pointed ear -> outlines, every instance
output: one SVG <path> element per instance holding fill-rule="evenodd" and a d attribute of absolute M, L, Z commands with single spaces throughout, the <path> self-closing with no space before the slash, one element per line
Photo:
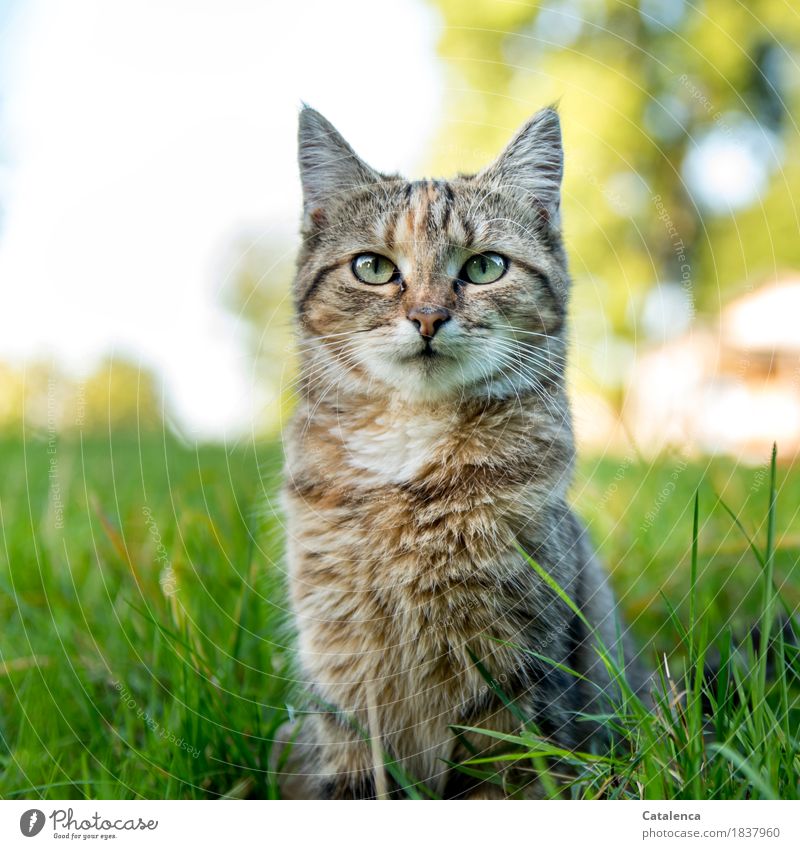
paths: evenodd
<path fill-rule="evenodd" d="M 325 204 L 331 199 L 345 191 L 380 180 L 380 175 L 361 160 L 332 124 L 318 112 L 305 105 L 299 116 L 298 149 L 299 166 L 304 198 L 304 218 L 316 223 L 324 219 Z"/>
<path fill-rule="evenodd" d="M 528 203 L 533 202 L 538 206 L 552 226 L 558 228 L 561 184 L 563 173 L 563 151 L 559 116 L 554 108 L 550 107 L 540 111 L 522 126 L 496 161 L 478 175 L 478 179 L 492 183 L 504 189 L 518 192 Z"/>

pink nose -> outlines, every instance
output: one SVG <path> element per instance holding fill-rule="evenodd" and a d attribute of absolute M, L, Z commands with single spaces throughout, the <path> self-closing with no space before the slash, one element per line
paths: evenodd
<path fill-rule="evenodd" d="M 443 308 L 435 307 L 421 307 L 415 306 L 408 311 L 407 316 L 410 321 L 416 325 L 419 332 L 424 338 L 429 339 L 433 338 L 440 327 L 450 319 L 450 315 L 449 311 Z"/>

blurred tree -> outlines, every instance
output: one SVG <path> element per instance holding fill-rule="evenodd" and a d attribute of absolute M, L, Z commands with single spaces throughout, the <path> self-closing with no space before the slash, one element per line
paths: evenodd
<path fill-rule="evenodd" d="M 117 430 L 125 428 L 142 431 L 153 430 L 162 426 L 164 415 L 162 391 L 157 380 L 151 371 L 125 359 L 109 357 L 101 362 L 95 371 L 83 384 L 77 382 L 73 402 L 72 414 L 74 425 L 83 428 Z"/>
<path fill-rule="evenodd" d="M 800 189 L 800 148 L 795 120 L 800 92 L 796 50 L 800 41 L 800 12 L 781 0 L 754 0 L 746 4 L 724 0 L 641 0 L 629 3 L 606 0 L 550 0 L 527 3 L 485 1 L 431 0 L 445 19 L 440 51 L 450 75 L 442 132 L 430 169 L 442 173 L 481 167 L 498 152 L 516 126 L 543 104 L 559 101 L 563 121 L 567 161 L 564 190 L 565 230 L 575 278 L 576 330 L 579 370 L 592 382 L 600 378 L 609 390 L 622 384 L 619 351 L 643 333 L 655 339 L 685 328 L 695 310 L 713 311 L 735 291 L 788 266 L 800 267 L 800 229 L 795 199 Z M 653 291 L 671 293 L 662 325 L 640 321 Z"/>
<path fill-rule="evenodd" d="M 251 382 L 264 395 L 258 399 L 257 407 L 261 412 L 261 418 L 255 426 L 266 435 L 276 434 L 286 419 L 294 397 L 295 361 L 289 355 L 292 345 L 292 321 L 291 282 L 294 274 L 295 240 L 290 238 L 281 244 L 243 236 L 234 246 L 227 264 L 230 268 L 225 295 L 226 306 L 230 312 L 243 322 L 246 329 L 246 343 L 257 379 Z"/>
<path fill-rule="evenodd" d="M 20 420 L 24 397 L 24 386 L 21 374 L 10 366 L 0 363 L 0 430 L 7 430 L 17 424 Z"/>
<path fill-rule="evenodd" d="M 0 431 L 17 433 L 24 422 L 26 432 L 49 436 L 77 431 L 105 433 L 112 431 L 150 431 L 163 427 L 164 414 L 161 390 L 153 372 L 122 358 L 105 358 L 85 380 L 66 375 L 54 362 L 34 361 L 19 369 L 0 363 Z"/>

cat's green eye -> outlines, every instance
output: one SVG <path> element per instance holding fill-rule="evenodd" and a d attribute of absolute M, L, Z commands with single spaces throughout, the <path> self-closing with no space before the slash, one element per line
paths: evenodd
<path fill-rule="evenodd" d="M 364 283 L 375 285 L 381 285 L 389 283 L 396 279 L 399 273 L 393 262 L 385 257 L 374 253 L 365 253 L 356 256 L 352 263 L 352 270 L 355 276 Z"/>
<path fill-rule="evenodd" d="M 496 253 L 488 252 L 472 256 L 465 264 L 459 276 L 461 280 L 475 284 L 481 285 L 495 282 L 504 274 L 507 268 L 507 259 Z"/>

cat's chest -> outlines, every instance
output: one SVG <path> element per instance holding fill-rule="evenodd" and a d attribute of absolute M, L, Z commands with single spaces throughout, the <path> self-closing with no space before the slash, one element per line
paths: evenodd
<path fill-rule="evenodd" d="M 341 463 L 347 471 L 360 477 L 364 484 L 382 485 L 402 484 L 417 479 L 424 469 L 444 459 L 452 450 L 452 426 L 444 419 L 403 416 L 388 412 L 375 418 L 360 428 L 355 429 L 338 425 L 331 429 L 331 435 L 341 444 Z"/>
<path fill-rule="evenodd" d="M 330 423 L 310 429 L 305 452 L 298 452 L 287 476 L 292 536 L 303 539 L 304 547 L 319 554 L 320 568 L 338 573 L 345 581 L 363 589 L 365 584 L 401 583 L 411 576 L 423 587 L 496 570 L 498 556 L 514 547 L 514 531 L 525 497 L 526 481 L 515 472 L 502 438 L 482 427 L 460 428 L 445 418 L 407 416 L 385 413 L 354 423 Z"/>

